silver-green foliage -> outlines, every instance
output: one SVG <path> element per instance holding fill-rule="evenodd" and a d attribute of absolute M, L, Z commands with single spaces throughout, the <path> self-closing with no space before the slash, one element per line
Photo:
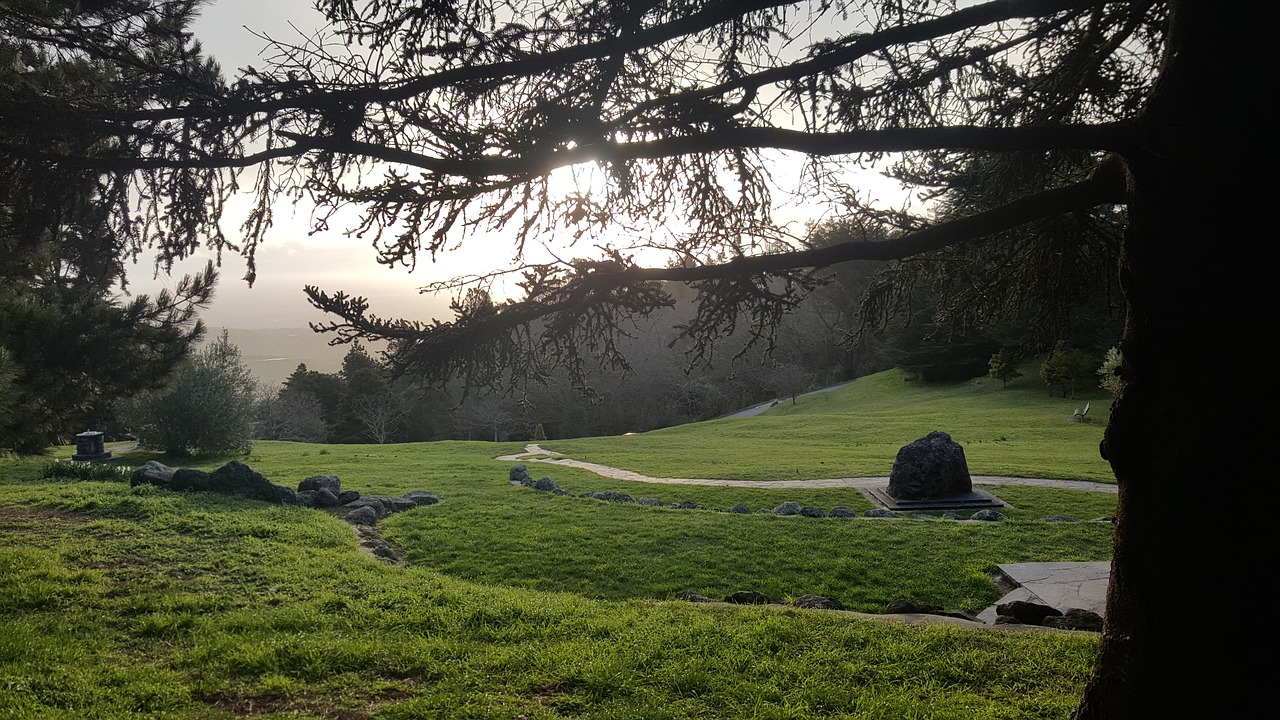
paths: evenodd
<path fill-rule="evenodd" d="M 191 454 L 226 451 L 247 451 L 252 445 L 254 418 L 254 382 L 235 345 L 230 343 L 225 331 L 220 337 L 181 365 L 166 388 L 143 396 L 127 404 L 121 412 L 125 425 L 143 447 L 163 450 L 171 454 Z"/>
<path fill-rule="evenodd" d="M 1121 352 L 1117 347 L 1112 347 L 1107 351 L 1101 364 L 1096 371 L 1100 378 L 1099 386 L 1115 396 L 1119 393 L 1120 378 L 1116 371 L 1120 365 L 1123 357 Z"/>

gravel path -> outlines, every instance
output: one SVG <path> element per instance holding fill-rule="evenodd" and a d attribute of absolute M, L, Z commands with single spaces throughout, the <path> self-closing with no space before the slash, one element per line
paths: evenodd
<path fill-rule="evenodd" d="M 657 478 L 630 471 L 572 459 L 555 452 L 546 450 L 535 444 L 528 444 L 523 453 L 500 456 L 495 460 L 510 462 L 535 462 L 584 469 L 608 478 L 643 483 L 788 489 L 857 488 L 871 488 L 887 485 L 888 477 L 841 478 L 767 481 L 694 478 Z M 1114 493 L 1118 491 L 1117 485 L 1088 481 L 1006 477 L 973 475 L 972 480 L 974 484 L 995 485 L 1023 485 Z"/>

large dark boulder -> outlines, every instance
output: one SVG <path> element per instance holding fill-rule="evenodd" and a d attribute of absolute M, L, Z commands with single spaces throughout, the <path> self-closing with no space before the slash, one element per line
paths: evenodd
<path fill-rule="evenodd" d="M 165 488 L 169 490 L 178 491 L 190 490 L 195 491 L 210 491 L 210 473 L 201 470 L 189 468 L 176 469 Z"/>
<path fill-rule="evenodd" d="M 277 486 L 273 484 L 261 474 L 244 464 L 233 460 L 209 474 L 209 490 L 218 493 L 271 502 L 287 502 L 286 498 L 294 493 L 279 493 Z"/>
<path fill-rule="evenodd" d="M 963 495 L 972 491 L 972 484 L 962 446 L 953 440 L 947 433 L 936 431 L 901 448 L 892 468 L 887 493 L 894 498 L 901 500 L 923 500 Z"/>
<path fill-rule="evenodd" d="M 1063 615 L 1059 610 L 1043 604 L 1019 600 L 1015 600 L 1010 602 L 997 605 L 997 616 L 1014 618 L 1017 622 L 1028 625 L 1042 625 L 1046 618 Z"/>
<path fill-rule="evenodd" d="M 317 491 L 326 490 L 336 496 L 340 495 L 341 489 L 341 483 L 339 477 L 335 475 L 317 475 L 306 478 L 300 482 L 297 489 L 299 492 L 308 491 Z"/>
<path fill-rule="evenodd" d="M 154 460 L 134 469 L 130 481 L 131 486 L 143 485 L 166 486 L 172 479 L 175 471 L 171 468 Z"/>

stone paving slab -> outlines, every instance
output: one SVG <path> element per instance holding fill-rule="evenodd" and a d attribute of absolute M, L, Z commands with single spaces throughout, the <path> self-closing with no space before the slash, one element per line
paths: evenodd
<path fill-rule="evenodd" d="M 1091 611 L 1105 617 L 1106 594 L 1111 563 L 1105 562 L 1041 562 L 998 565 L 1000 572 L 1011 582 L 1019 586 L 1004 596 L 995 604 L 980 613 L 978 617 L 985 622 L 994 623 L 996 616 L 996 605 L 1016 600 L 1022 600 L 1044 604 L 1064 612 L 1071 608 L 1079 608 Z"/>

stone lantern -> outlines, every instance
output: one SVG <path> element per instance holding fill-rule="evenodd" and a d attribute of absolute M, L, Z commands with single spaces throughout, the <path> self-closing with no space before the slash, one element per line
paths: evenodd
<path fill-rule="evenodd" d="M 76 452 L 71 459 L 75 461 L 99 461 L 108 459 L 112 457 L 112 453 L 104 448 L 104 432 L 88 430 L 76 435 Z"/>

